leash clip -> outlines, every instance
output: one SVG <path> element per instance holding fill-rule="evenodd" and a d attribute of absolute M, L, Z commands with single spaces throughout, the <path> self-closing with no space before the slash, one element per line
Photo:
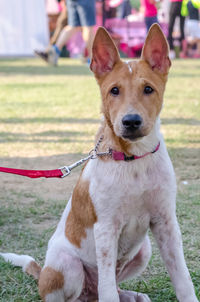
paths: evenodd
<path fill-rule="evenodd" d="M 61 177 L 62 178 L 66 177 L 67 176 L 71 173 L 71 169 L 67 166 L 62 166 L 64 167 L 60 167 L 59 169 L 59 171 L 60 169 L 63 174 Z"/>

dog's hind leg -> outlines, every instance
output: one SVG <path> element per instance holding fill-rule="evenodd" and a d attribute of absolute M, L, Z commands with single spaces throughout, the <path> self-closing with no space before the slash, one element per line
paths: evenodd
<path fill-rule="evenodd" d="M 53 252 L 54 256 L 52 258 L 52 253 L 48 253 L 45 265 L 41 272 L 39 282 L 39 292 L 42 299 L 46 302 L 75 302 L 79 297 L 82 291 L 83 286 L 84 282 L 84 272 L 82 263 L 79 258 L 76 257 L 69 254 L 65 251 L 54 253 Z"/>
<path fill-rule="evenodd" d="M 151 255 L 151 244 L 148 236 L 147 235 L 139 251 L 133 259 L 129 261 L 117 275 L 117 281 L 118 283 L 123 281 L 132 279 L 143 272 L 147 265 L 150 259 Z M 150 300 L 147 295 L 131 291 L 121 290 L 119 291 L 120 301 L 121 302 L 150 302 Z"/>
<path fill-rule="evenodd" d="M 144 241 L 139 251 L 132 260 L 131 260 L 124 265 L 122 270 L 119 266 L 119 269 L 117 275 L 117 281 L 118 283 L 123 281 L 132 279 L 142 273 L 146 267 L 150 259 L 151 255 L 151 245 L 150 240 L 148 236 L 146 236 Z"/>

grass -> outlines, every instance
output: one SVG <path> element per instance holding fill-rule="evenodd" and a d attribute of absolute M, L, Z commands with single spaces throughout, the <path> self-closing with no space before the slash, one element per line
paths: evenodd
<path fill-rule="evenodd" d="M 94 135 L 98 127 L 100 116 L 99 112 L 100 102 L 100 97 L 95 80 L 87 67 L 74 60 L 61 60 L 59 68 L 52 68 L 44 65 L 37 59 L 0 60 L 0 154 L 1 166 L 36 169 L 50 169 L 74 162 L 86 154 L 93 148 Z M 199 102 L 200 88 L 200 60 L 178 60 L 173 63 L 165 95 L 165 103 L 162 113 L 162 128 L 170 155 L 176 171 L 178 187 L 177 206 L 177 212 L 183 236 L 185 256 L 196 290 L 200 300 L 200 232 L 200 175 L 199 171 L 200 145 L 200 106 Z M 48 240 L 55 229 L 56 225 L 70 195 L 80 170 L 76 169 L 68 178 L 61 180 L 43 179 L 33 180 L 5 174 L 0 174 L 0 250 L 29 254 L 43 264 Z M 145 273 L 136 281 L 123 283 L 122 287 L 131 290 L 137 290 L 148 293 L 153 302 L 162 302 L 177 301 L 169 278 L 160 258 L 158 250 L 153 240 L 153 256 Z M 32 278 L 22 273 L 20 269 L 14 268 L 0 259 L 0 301 L 5 302 L 40 301 L 36 284 Z"/>

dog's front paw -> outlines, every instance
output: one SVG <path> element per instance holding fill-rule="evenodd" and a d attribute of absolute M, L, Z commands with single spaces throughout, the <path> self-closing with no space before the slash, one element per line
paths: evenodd
<path fill-rule="evenodd" d="M 111 292 L 107 294 L 101 295 L 99 298 L 99 302 L 120 302 L 119 296 L 118 293 L 112 293 L 112 289 Z"/>
<path fill-rule="evenodd" d="M 177 298 L 179 302 L 199 302 L 199 301 L 196 296 L 194 292 L 193 294 L 189 294 L 188 296 L 187 294 L 180 296 L 181 295 L 177 295 Z"/>
<path fill-rule="evenodd" d="M 120 290 L 119 297 L 120 295 L 120 302 L 151 302 L 151 300 L 149 298 L 146 294 L 139 293 L 132 291 Z"/>
<path fill-rule="evenodd" d="M 185 299 L 179 301 L 183 302 L 181 301 L 186 302 L 199 302 L 199 300 L 195 297 L 192 297 Z"/>
<path fill-rule="evenodd" d="M 151 302 L 150 297 L 149 299 L 148 295 L 144 294 L 138 294 L 138 296 L 136 302 Z"/>

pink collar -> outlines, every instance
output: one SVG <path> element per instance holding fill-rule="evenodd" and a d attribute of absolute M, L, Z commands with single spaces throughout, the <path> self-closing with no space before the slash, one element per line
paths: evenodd
<path fill-rule="evenodd" d="M 113 150 L 110 150 L 110 152 L 112 156 L 113 159 L 117 161 L 120 160 L 126 161 L 130 161 L 142 158 L 147 156 L 148 155 L 152 154 L 158 151 L 160 146 L 160 142 L 159 142 L 155 149 L 153 151 L 149 152 L 146 153 L 140 156 L 135 155 L 129 156 L 128 157 L 125 153 Z"/>

